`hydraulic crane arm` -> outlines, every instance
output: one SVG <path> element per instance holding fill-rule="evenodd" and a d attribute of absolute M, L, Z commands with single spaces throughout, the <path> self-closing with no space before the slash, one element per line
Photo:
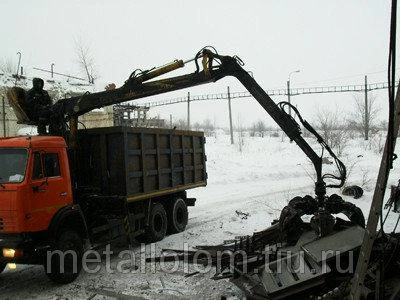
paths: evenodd
<path fill-rule="evenodd" d="M 85 94 L 82 96 L 66 99 L 62 99 L 55 104 L 55 109 L 65 113 L 66 117 L 80 116 L 94 109 L 133 100 L 169 92 L 219 80 L 214 77 L 206 76 L 204 72 L 201 72 L 154 81 L 144 82 L 136 82 L 133 77 L 127 81 L 123 86 L 117 89 L 91 94 Z"/>
<path fill-rule="evenodd" d="M 207 49 L 203 49 L 194 59 L 197 69 L 194 73 L 158 80 L 148 81 L 154 78 L 181 67 L 186 64 L 182 61 L 176 61 L 163 67 L 143 72 L 138 75 L 133 73 L 123 86 L 117 89 L 93 94 L 86 94 L 80 97 L 65 99 L 58 102 L 55 107 L 60 109 L 68 118 L 79 116 L 97 108 L 150 96 L 217 81 L 222 78 L 228 76 L 236 77 L 260 104 L 288 136 L 292 140 L 296 143 L 312 162 L 316 171 L 317 178 L 316 185 L 316 192 L 317 196 L 321 196 L 325 195 L 325 185 L 322 174 L 322 159 L 305 140 L 302 136 L 298 123 L 288 114 L 272 100 L 269 96 L 251 76 L 242 67 L 243 64 L 238 57 L 224 56 L 219 55 Z M 344 165 L 338 159 L 337 163 L 340 171 L 340 183 L 333 187 L 339 187 L 343 185 L 346 174 Z M 317 134 L 308 123 L 305 123 L 306 128 Z M 198 62 L 201 59 L 203 69 L 201 71 Z M 324 142 L 318 134 L 317 138 L 320 142 Z M 333 155 L 333 153 L 328 146 L 328 151 Z"/>
<path fill-rule="evenodd" d="M 283 108 L 286 103 L 280 107 L 269 96 L 243 67 L 243 63 L 237 56 L 222 56 L 204 47 L 191 61 L 195 61 L 196 69 L 194 73 L 164 79 L 152 80 L 157 77 L 182 67 L 187 63 L 179 60 L 158 68 L 147 71 L 134 72 L 121 88 L 92 94 L 88 93 L 78 97 L 63 99 L 57 102 L 52 109 L 55 114 L 62 116 L 59 120 L 72 120 L 71 132 L 76 132 L 77 122 L 77 117 L 94 109 L 155 95 L 217 81 L 227 76 L 232 76 L 237 78 L 281 128 L 301 149 L 312 162 L 316 171 L 317 178 L 316 183 L 316 196 L 322 200 L 326 192 L 326 188 L 323 177 L 339 179 L 340 183 L 336 185 L 330 185 L 330 187 L 342 187 L 346 176 L 345 167 L 314 129 L 305 121 L 299 118 L 305 127 L 315 135 L 319 141 L 335 159 L 340 172 L 340 176 L 322 175 L 322 159 L 305 140 L 301 135 L 301 131 L 299 125 Z M 202 66 L 198 65 L 200 61 Z"/>

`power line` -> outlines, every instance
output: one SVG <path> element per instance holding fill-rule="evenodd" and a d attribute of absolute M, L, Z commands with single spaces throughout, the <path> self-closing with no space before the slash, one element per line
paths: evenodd
<path fill-rule="evenodd" d="M 289 91 L 290 95 L 293 96 L 307 94 L 337 93 L 338 92 L 365 92 L 365 85 L 361 84 L 356 85 L 346 85 L 328 86 L 314 87 L 292 88 Z M 211 100 L 215 101 L 228 99 L 229 96 L 228 93 L 217 93 L 215 94 L 209 94 L 197 95 L 191 96 L 190 101 L 206 101 Z M 155 101 L 144 103 L 143 106 L 150 107 L 154 107 L 170 105 L 180 103 L 187 102 L 187 97 L 179 97 L 165 100 Z M 388 82 L 382 82 L 380 83 L 372 83 L 367 85 L 367 91 L 377 90 L 382 89 L 388 89 Z M 271 96 L 288 96 L 288 89 L 276 89 L 266 90 L 267 94 Z M 235 92 L 230 94 L 230 99 L 241 98 L 247 98 L 253 96 L 248 92 Z"/>
<path fill-rule="evenodd" d="M 309 81 L 305 82 L 300 82 L 300 84 L 312 84 L 325 82 L 351 78 L 359 77 L 367 75 L 371 75 L 375 74 L 386 73 L 387 71 L 387 69 L 383 69 L 378 71 L 373 71 L 364 73 L 349 75 L 342 76 L 338 77 L 329 78 L 320 80 Z M 400 68 L 396 68 L 396 70 L 398 69 Z"/>
<path fill-rule="evenodd" d="M 85 81 L 87 80 L 79 77 L 78 77 L 66 74 L 55 72 L 50 70 L 40 69 L 42 68 L 33 67 L 33 69 L 40 71 L 49 73 L 58 75 L 63 76 L 69 78 L 77 79 L 78 80 Z"/>

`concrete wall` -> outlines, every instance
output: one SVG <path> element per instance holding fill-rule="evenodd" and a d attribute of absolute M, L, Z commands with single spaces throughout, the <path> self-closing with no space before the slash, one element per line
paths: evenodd
<path fill-rule="evenodd" d="M 112 106 L 109 106 L 102 109 L 95 110 L 84 115 L 78 118 L 79 122 L 83 123 L 83 125 L 79 123 L 79 128 L 89 128 L 104 127 L 108 127 L 113 126 L 113 111 Z"/>

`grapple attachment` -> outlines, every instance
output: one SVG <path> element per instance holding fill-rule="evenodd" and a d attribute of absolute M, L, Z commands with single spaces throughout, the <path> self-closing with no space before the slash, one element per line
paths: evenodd
<path fill-rule="evenodd" d="M 7 89 L 6 94 L 6 95 L 10 105 L 12 108 L 17 118 L 19 124 L 29 124 L 33 121 L 28 117 L 26 103 L 25 98 L 26 100 L 26 95 L 25 90 L 19 87 L 14 87 Z"/>

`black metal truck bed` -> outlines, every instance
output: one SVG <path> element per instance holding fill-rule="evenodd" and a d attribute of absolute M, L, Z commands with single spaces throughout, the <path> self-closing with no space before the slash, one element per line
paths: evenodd
<path fill-rule="evenodd" d="M 206 185 L 207 179 L 206 167 L 205 163 L 206 159 L 204 147 L 205 141 L 204 132 L 186 131 L 181 131 L 166 129 L 120 127 L 87 129 L 78 131 L 78 170 L 77 178 L 78 186 L 94 188 L 104 195 L 117 195 L 127 197 L 128 201 L 133 201 L 157 196 Z"/>

